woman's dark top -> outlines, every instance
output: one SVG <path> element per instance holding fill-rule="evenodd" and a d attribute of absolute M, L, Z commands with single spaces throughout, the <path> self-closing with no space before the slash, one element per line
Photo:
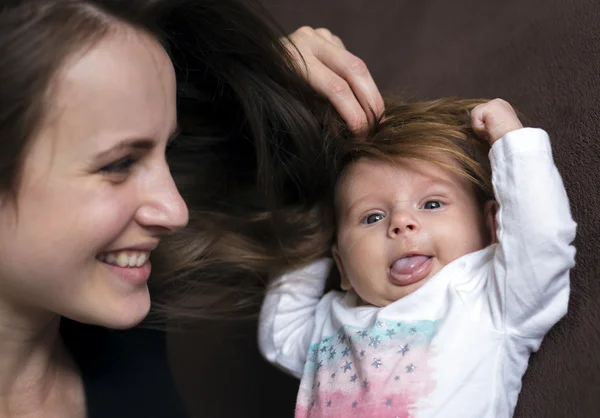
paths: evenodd
<path fill-rule="evenodd" d="M 80 369 L 84 385 L 89 418 L 187 418 L 183 404 L 177 391 L 170 371 L 167 354 L 165 334 L 158 331 L 136 328 L 122 331 L 110 330 L 100 327 L 81 324 L 64 318 L 61 322 L 61 334 L 66 345 Z"/>

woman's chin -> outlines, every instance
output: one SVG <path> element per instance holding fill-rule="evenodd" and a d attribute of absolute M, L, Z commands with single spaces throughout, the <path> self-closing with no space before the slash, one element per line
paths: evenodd
<path fill-rule="evenodd" d="M 81 315 L 66 315 L 74 320 L 92 325 L 101 326 L 107 328 L 120 330 L 134 327 L 144 320 L 148 314 L 151 306 L 149 293 L 147 288 L 144 290 L 140 289 L 136 292 L 126 297 L 114 297 L 99 306 L 93 311 L 81 312 Z"/>

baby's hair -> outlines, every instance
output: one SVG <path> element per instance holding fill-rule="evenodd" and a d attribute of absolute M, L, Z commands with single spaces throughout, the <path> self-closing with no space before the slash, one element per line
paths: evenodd
<path fill-rule="evenodd" d="M 488 141 L 476 135 L 471 126 L 470 111 L 479 104 L 485 103 L 487 100 L 477 99 L 444 98 L 435 100 L 412 103 L 405 103 L 398 101 L 387 101 L 384 113 L 380 120 L 365 136 L 342 139 L 336 146 L 337 164 L 337 181 L 342 178 L 347 169 L 360 159 L 366 158 L 393 162 L 397 158 L 408 158 L 430 162 L 454 171 L 468 179 L 473 185 L 477 199 L 481 203 L 494 198 L 491 180 L 491 170 L 488 157 L 490 147 Z M 443 157 L 450 157 L 459 163 L 459 167 L 444 162 Z"/>

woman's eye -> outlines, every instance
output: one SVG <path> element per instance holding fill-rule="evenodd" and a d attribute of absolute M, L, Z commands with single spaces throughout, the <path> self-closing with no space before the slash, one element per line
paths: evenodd
<path fill-rule="evenodd" d="M 366 224 L 373 224 L 379 222 L 385 218 L 384 214 L 376 213 L 375 214 L 371 214 L 367 216 L 363 219 L 363 223 Z"/>
<path fill-rule="evenodd" d="M 429 201 L 425 202 L 422 206 L 422 209 L 428 210 L 432 210 L 441 208 L 444 204 L 438 201 L 432 200 L 433 201 Z"/>
<path fill-rule="evenodd" d="M 132 156 L 128 156 L 123 158 L 105 166 L 100 169 L 101 172 L 108 174 L 115 173 L 120 174 L 127 173 L 131 167 L 136 161 Z"/>

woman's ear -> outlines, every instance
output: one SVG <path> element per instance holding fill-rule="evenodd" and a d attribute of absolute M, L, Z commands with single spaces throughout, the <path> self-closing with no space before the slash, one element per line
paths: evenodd
<path fill-rule="evenodd" d="M 489 239 L 488 245 L 494 244 L 498 242 L 497 235 L 497 228 L 498 226 L 496 217 L 499 207 L 499 205 L 496 200 L 490 200 L 485 203 L 484 208 L 484 218 L 486 231 L 488 235 Z"/>
<path fill-rule="evenodd" d="M 348 291 L 352 289 L 352 286 L 345 272 L 339 251 L 337 245 L 338 244 L 333 244 L 331 251 L 339 272 L 341 280 L 341 287 L 344 291 Z"/>

